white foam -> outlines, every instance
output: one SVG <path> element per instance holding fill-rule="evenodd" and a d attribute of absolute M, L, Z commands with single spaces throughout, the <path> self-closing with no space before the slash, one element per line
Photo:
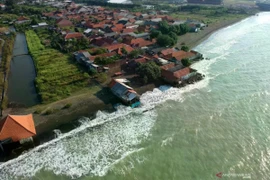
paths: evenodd
<path fill-rule="evenodd" d="M 64 134 L 57 139 L 42 145 L 15 159 L 1 165 L 0 168 L 0 180 L 11 179 L 18 177 L 30 178 L 42 169 L 48 171 L 53 171 L 56 175 L 63 174 L 73 178 L 77 178 L 87 174 L 102 176 L 110 169 L 112 165 L 134 152 L 139 151 L 136 147 L 140 142 L 144 140 L 150 135 L 150 131 L 154 124 L 156 114 L 153 110 L 148 112 L 134 115 L 133 112 L 122 116 L 118 116 L 118 120 L 114 122 L 107 121 L 101 128 L 97 127 L 93 130 L 86 127 L 91 126 L 102 122 L 97 122 L 87 121 L 85 118 L 83 125 L 70 133 Z M 103 113 L 101 121 L 107 115 Z M 114 114 L 108 114 L 107 119 L 108 117 Z"/>

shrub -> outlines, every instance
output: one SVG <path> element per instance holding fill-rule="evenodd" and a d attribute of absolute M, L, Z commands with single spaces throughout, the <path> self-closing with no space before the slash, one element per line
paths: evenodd
<path fill-rule="evenodd" d="M 72 105 L 72 103 L 67 103 L 63 108 L 63 109 L 67 109 L 71 107 Z"/>
<path fill-rule="evenodd" d="M 45 113 L 45 115 L 49 115 L 52 114 L 58 110 L 55 109 L 48 109 Z"/>
<path fill-rule="evenodd" d="M 42 110 L 41 109 L 37 109 L 33 112 L 36 114 L 41 114 Z"/>
<path fill-rule="evenodd" d="M 106 82 L 108 77 L 106 73 L 99 73 L 97 79 L 98 82 L 102 83 Z"/>

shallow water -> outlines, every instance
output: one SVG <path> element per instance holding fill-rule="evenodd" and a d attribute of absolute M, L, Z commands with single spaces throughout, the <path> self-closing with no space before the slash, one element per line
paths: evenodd
<path fill-rule="evenodd" d="M 110 114 L 99 112 L 96 119 L 90 122 L 88 118 L 82 119 L 82 126 L 66 134 L 59 134 L 58 138 L 35 149 L 11 161 L 0 165 L 0 179 L 12 179 L 16 178 L 23 179 L 68 179 L 77 178 L 85 180 L 98 179 L 119 180 L 123 179 L 136 180 L 154 179 L 158 180 L 171 179 L 177 180 L 182 179 L 188 180 L 199 179 L 217 179 L 216 174 L 222 172 L 224 177 L 232 179 L 269 179 L 270 151 L 269 147 L 270 127 L 269 115 L 270 95 L 270 35 L 267 31 L 270 27 L 270 13 L 262 13 L 258 16 L 254 16 L 234 25 L 218 31 L 195 49 L 211 59 L 202 61 L 194 65 L 194 68 L 205 74 L 206 78 L 201 82 L 179 89 L 164 86 L 142 95 L 142 107 L 137 109 L 123 108 L 116 113 Z"/>

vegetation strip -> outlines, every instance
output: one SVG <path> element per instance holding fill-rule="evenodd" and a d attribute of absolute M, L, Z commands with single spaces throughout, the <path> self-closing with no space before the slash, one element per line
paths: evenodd
<path fill-rule="evenodd" d="M 8 88 L 8 84 L 7 77 L 9 73 L 10 69 L 10 62 L 12 58 L 12 52 L 14 44 L 15 38 L 15 33 L 14 35 L 13 33 L 8 36 L 3 37 L 4 42 L 5 41 L 4 45 L 2 49 L 2 59 L 0 67 L 0 88 L 2 93 L 1 102 L 1 110 L 6 109 L 8 104 L 8 98 L 6 95 L 7 90 Z"/>
<path fill-rule="evenodd" d="M 88 85 L 89 75 L 82 70 L 74 64 L 69 56 L 58 51 L 54 49 L 46 48 L 42 45 L 39 38 L 35 32 L 31 30 L 25 32 L 29 51 L 33 58 L 36 68 L 37 76 L 35 81 L 36 85 L 37 91 L 41 97 L 42 103 L 47 103 L 59 100 L 64 98 L 68 96 L 72 93 Z"/>

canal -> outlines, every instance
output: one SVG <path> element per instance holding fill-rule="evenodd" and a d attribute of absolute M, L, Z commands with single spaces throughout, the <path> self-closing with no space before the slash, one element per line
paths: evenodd
<path fill-rule="evenodd" d="M 13 57 L 10 64 L 10 72 L 8 78 L 8 93 L 7 91 L 9 103 L 22 105 L 28 107 L 38 104 L 40 102 L 36 90 L 34 82 L 36 75 L 36 73 L 34 63 L 31 57 L 28 53 L 28 51 L 26 39 L 25 35 L 21 33 L 17 33 L 13 51 Z"/>

